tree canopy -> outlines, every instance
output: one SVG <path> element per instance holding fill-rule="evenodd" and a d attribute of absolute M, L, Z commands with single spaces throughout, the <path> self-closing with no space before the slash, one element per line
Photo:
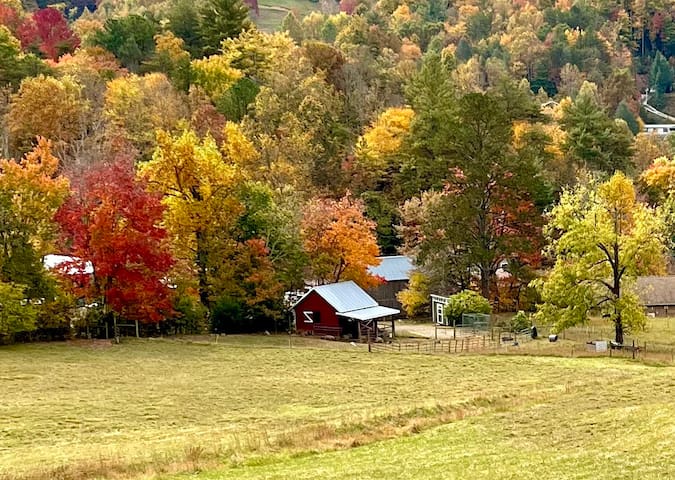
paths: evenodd
<path fill-rule="evenodd" d="M 542 299 L 537 315 L 540 320 L 551 319 L 558 330 L 586 322 L 592 314 L 598 313 L 613 323 L 615 328 L 615 341 L 622 345 L 626 333 L 644 327 L 646 319 L 636 289 L 636 279 L 638 275 L 658 274 L 664 272 L 665 222 L 663 212 L 649 207 L 638 200 L 633 182 L 620 172 L 604 182 L 593 181 L 564 191 L 559 202 L 550 212 L 546 232 L 549 243 L 548 253 L 555 262 L 553 268 L 544 279 L 538 282 Z"/>

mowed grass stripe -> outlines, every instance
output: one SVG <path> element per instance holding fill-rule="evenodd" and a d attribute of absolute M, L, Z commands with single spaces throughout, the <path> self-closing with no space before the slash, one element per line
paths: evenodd
<path fill-rule="evenodd" d="M 650 367 L 621 360 L 485 356 L 444 356 L 369 354 L 362 349 L 288 349 L 283 338 L 257 340 L 269 349 L 249 345 L 256 337 L 229 338 L 218 345 L 200 345 L 169 341 L 135 341 L 112 347 L 92 348 L 86 344 L 46 344 L 0 348 L 0 472 L 8 478 L 27 477 L 40 478 L 61 467 L 66 471 L 91 462 L 119 466 L 148 463 L 154 467 L 179 461 L 197 451 L 225 463 L 285 450 L 300 451 L 316 448 L 311 439 L 304 445 L 294 444 L 294 432 L 326 428 L 326 435 L 349 436 L 351 429 L 357 431 L 403 417 L 434 415 L 439 406 L 484 416 L 543 408 L 550 410 L 564 404 L 569 411 L 581 404 L 594 408 L 644 408 L 647 403 L 662 399 L 664 417 L 673 412 L 667 401 L 675 383 L 672 369 Z M 454 425 L 482 425 L 466 418 Z M 525 415 L 518 422 L 537 425 Z"/>
<path fill-rule="evenodd" d="M 644 390 L 633 397 L 624 397 L 607 385 L 603 393 L 597 394 L 595 381 L 585 388 L 578 384 L 535 405 L 522 404 L 454 422 L 414 435 L 345 450 L 309 455 L 260 458 L 242 466 L 191 475 L 161 476 L 162 480 L 206 480 L 255 479 L 278 480 L 292 478 L 296 480 L 313 479 L 457 479 L 669 479 L 675 477 L 675 452 L 672 448 L 675 420 L 671 403 L 672 391 L 662 386 L 657 378 L 649 390 Z M 619 389 L 633 386 L 632 380 L 614 385 Z M 671 377 L 668 373 L 656 377 Z"/>

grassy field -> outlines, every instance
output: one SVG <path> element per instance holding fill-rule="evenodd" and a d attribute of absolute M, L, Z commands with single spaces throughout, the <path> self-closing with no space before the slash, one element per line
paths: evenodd
<path fill-rule="evenodd" d="M 263 0 L 259 2 L 259 16 L 255 12 L 251 12 L 251 17 L 258 28 L 266 32 L 273 32 L 279 30 L 283 20 L 289 12 L 293 12 L 299 20 L 311 12 L 319 9 L 319 4 L 308 0 Z"/>
<path fill-rule="evenodd" d="M 162 340 L 129 341 L 115 347 L 103 342 L 0 347 L 0 479 L 124 478 L 128 479 L 323 478 L 604 478 L 670 478 L 675 471 L 675 453 L 670 446 L 675 427 L 675 370 L 616 359 L 503 356 L 451 356 L 370 354 L 361 346 L 295 338 L 290 349 L 287 337 L 231 337 L 209 344 Z"/>

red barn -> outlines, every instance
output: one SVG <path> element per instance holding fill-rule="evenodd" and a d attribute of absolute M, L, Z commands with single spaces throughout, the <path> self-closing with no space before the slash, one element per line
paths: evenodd
<path fill-rule="evenodd" d="M 381 306 L 353 281 L 338 283 L 314 287 L 292 306 L 296 330 L 300 333 L 307 333 L 315 335 L 331 335 L 338 338 L 347 334 L 356 339 L 366 335 L 370 338 L 376 335 L 378 330 L 377 325 L 378 320 L 389 318 L 400 313 L 397 309 Z"/>

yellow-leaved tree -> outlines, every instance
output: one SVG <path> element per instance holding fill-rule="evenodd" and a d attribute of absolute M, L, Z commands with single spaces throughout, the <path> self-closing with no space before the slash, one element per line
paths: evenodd
<path fill-rule="evenodd" d="M 20 89 L 12 97 L 7 119 L 12 147 L 18 153 L 22 154 L 30 151 L 37 136 L 45 137 L 52 141 L 52 149 L 61 160 L 72 154 L 74 143 L 85 134 L 90 108 L 89 101 L 83 96 L 81 85 L 71 77 L 65 76 L 60 79 L 40 75 L 22 81 Z"/>
<path fill-rule="evenodd" d="M 201 139 L 192 131 L 185 131 L 175 136 L 160 130 L 157 135 L 157 147 L 152 159 L 140 167 L 139 174 L 148 180 L 149 188 L 163 194 L 166 207 L 165 227 L 169 230 L 175 257 L 197 267 L 200 300 L 204 306 L 209 307 L 212 295 L 211 280 L 216 265 L 220 264 L 225 252 L 235 244 L 232 233 L 243 207 L 236 197 L 235 190 L 242 177 L 242 172 L 237 163 L 245 159 L 233 157 L 247 149 L 232 146 L 238 142 L 230 141 L 225 156 L 211 136 Z M 229 138 L 236 136 L 234 131 L 229 131 Z"/>
<path fill-rule="evenodd" d="M 111 127 L 113 135 L 119 135 L 132 143 L 139 152 L 142 158 L 148 159 L 151 155 L 154 147 L 155 131 L 159 129 L 167 131 L 172 131 L 176 129 L 180 121 L 189 118 L 186 99 L 176 90 L 164 74 L 153 73 L 145 76 L 132 75 L 113 79 L 108 83 L 104 101 L 104 115 Z"/>
<path fill-rule="evenodd" d="M 368 130 L 362 135 L 357 144 L 354 173 L 366 189 L 371 189 L 379 182 L 385 182 L 394 172 L 400 168 L 400 162 L 397 162 L 395 156 L 399 151 L 405 136 L 409 133 L 414 114 L 413 110 L 409 108 L 389 108 L 382 113 Z"/>
<path fill-rule="evenodd" d="M 26 298 L 46 298 L 48 305 L 52 305 L 55 294 L 52 282 L 48 278 L 42 264 L 42 257 L 53 249 L 52 244 L 57 232 L 57 227 L 53 220 L 54 214 L 69 194 L 69 181 L 58 173 L 59 161 L 52 153 L 50 142 L 40 137 L 35 148 L 18 161 L 0 158 L 0 303 L 3 307 L 0 313 L 0 340 L 17 332 L 35 330 L 38 317 L 38 309 L 29 304 L 23 304 Z"/>
<path fill-rule="evenodd" d="M 556 263 L 544 280 L 534 281 L 540 287 L 542 302 L 536 316 L 543 321 L 553 321 L 557 331 L 587 321 L 591 314 L 600 314 L 611 321 L 615 328 L 615 341 L 622 344 L 625 332 L 644 327 L 646 318 L 636 290 L 636 279 L 638 275 L 655 274 L 664 272 L 664 256 L 666 248 L 665 221 L 663 211 L 648 207 L 637 199 L 633 183 L 622 173 L 615 173 L 607 182 L 599 183 L 581 184 L 572 189 L 564 190 L 558 203 L 549 214 L 549 221 L 545 232 L 549 240 L 548 252 Z"/>
<path fill-rule="evenodd" d="M 59 173 L 59 160 L 52 154 L 52 142 L 42 137 L 38 137 L 36 146 L 19 161 L 0 159 L 0 198 L 2 199 L 3 215 L 2 229 L 9 228 L 0 235 L 3 240 L 10 242 L 18 235 L 22 236 L 20 242 L 28 241 L 40 257 L 46 254 L 52 249 L 52 242 L 58 230 L 53 220 L 54 215 L 69 193 L 69 181 Z M 11 245 L 6 245 L 5 253 L 12 250 Z M 11 222 L 7 216 L 12 216 Z"/>

